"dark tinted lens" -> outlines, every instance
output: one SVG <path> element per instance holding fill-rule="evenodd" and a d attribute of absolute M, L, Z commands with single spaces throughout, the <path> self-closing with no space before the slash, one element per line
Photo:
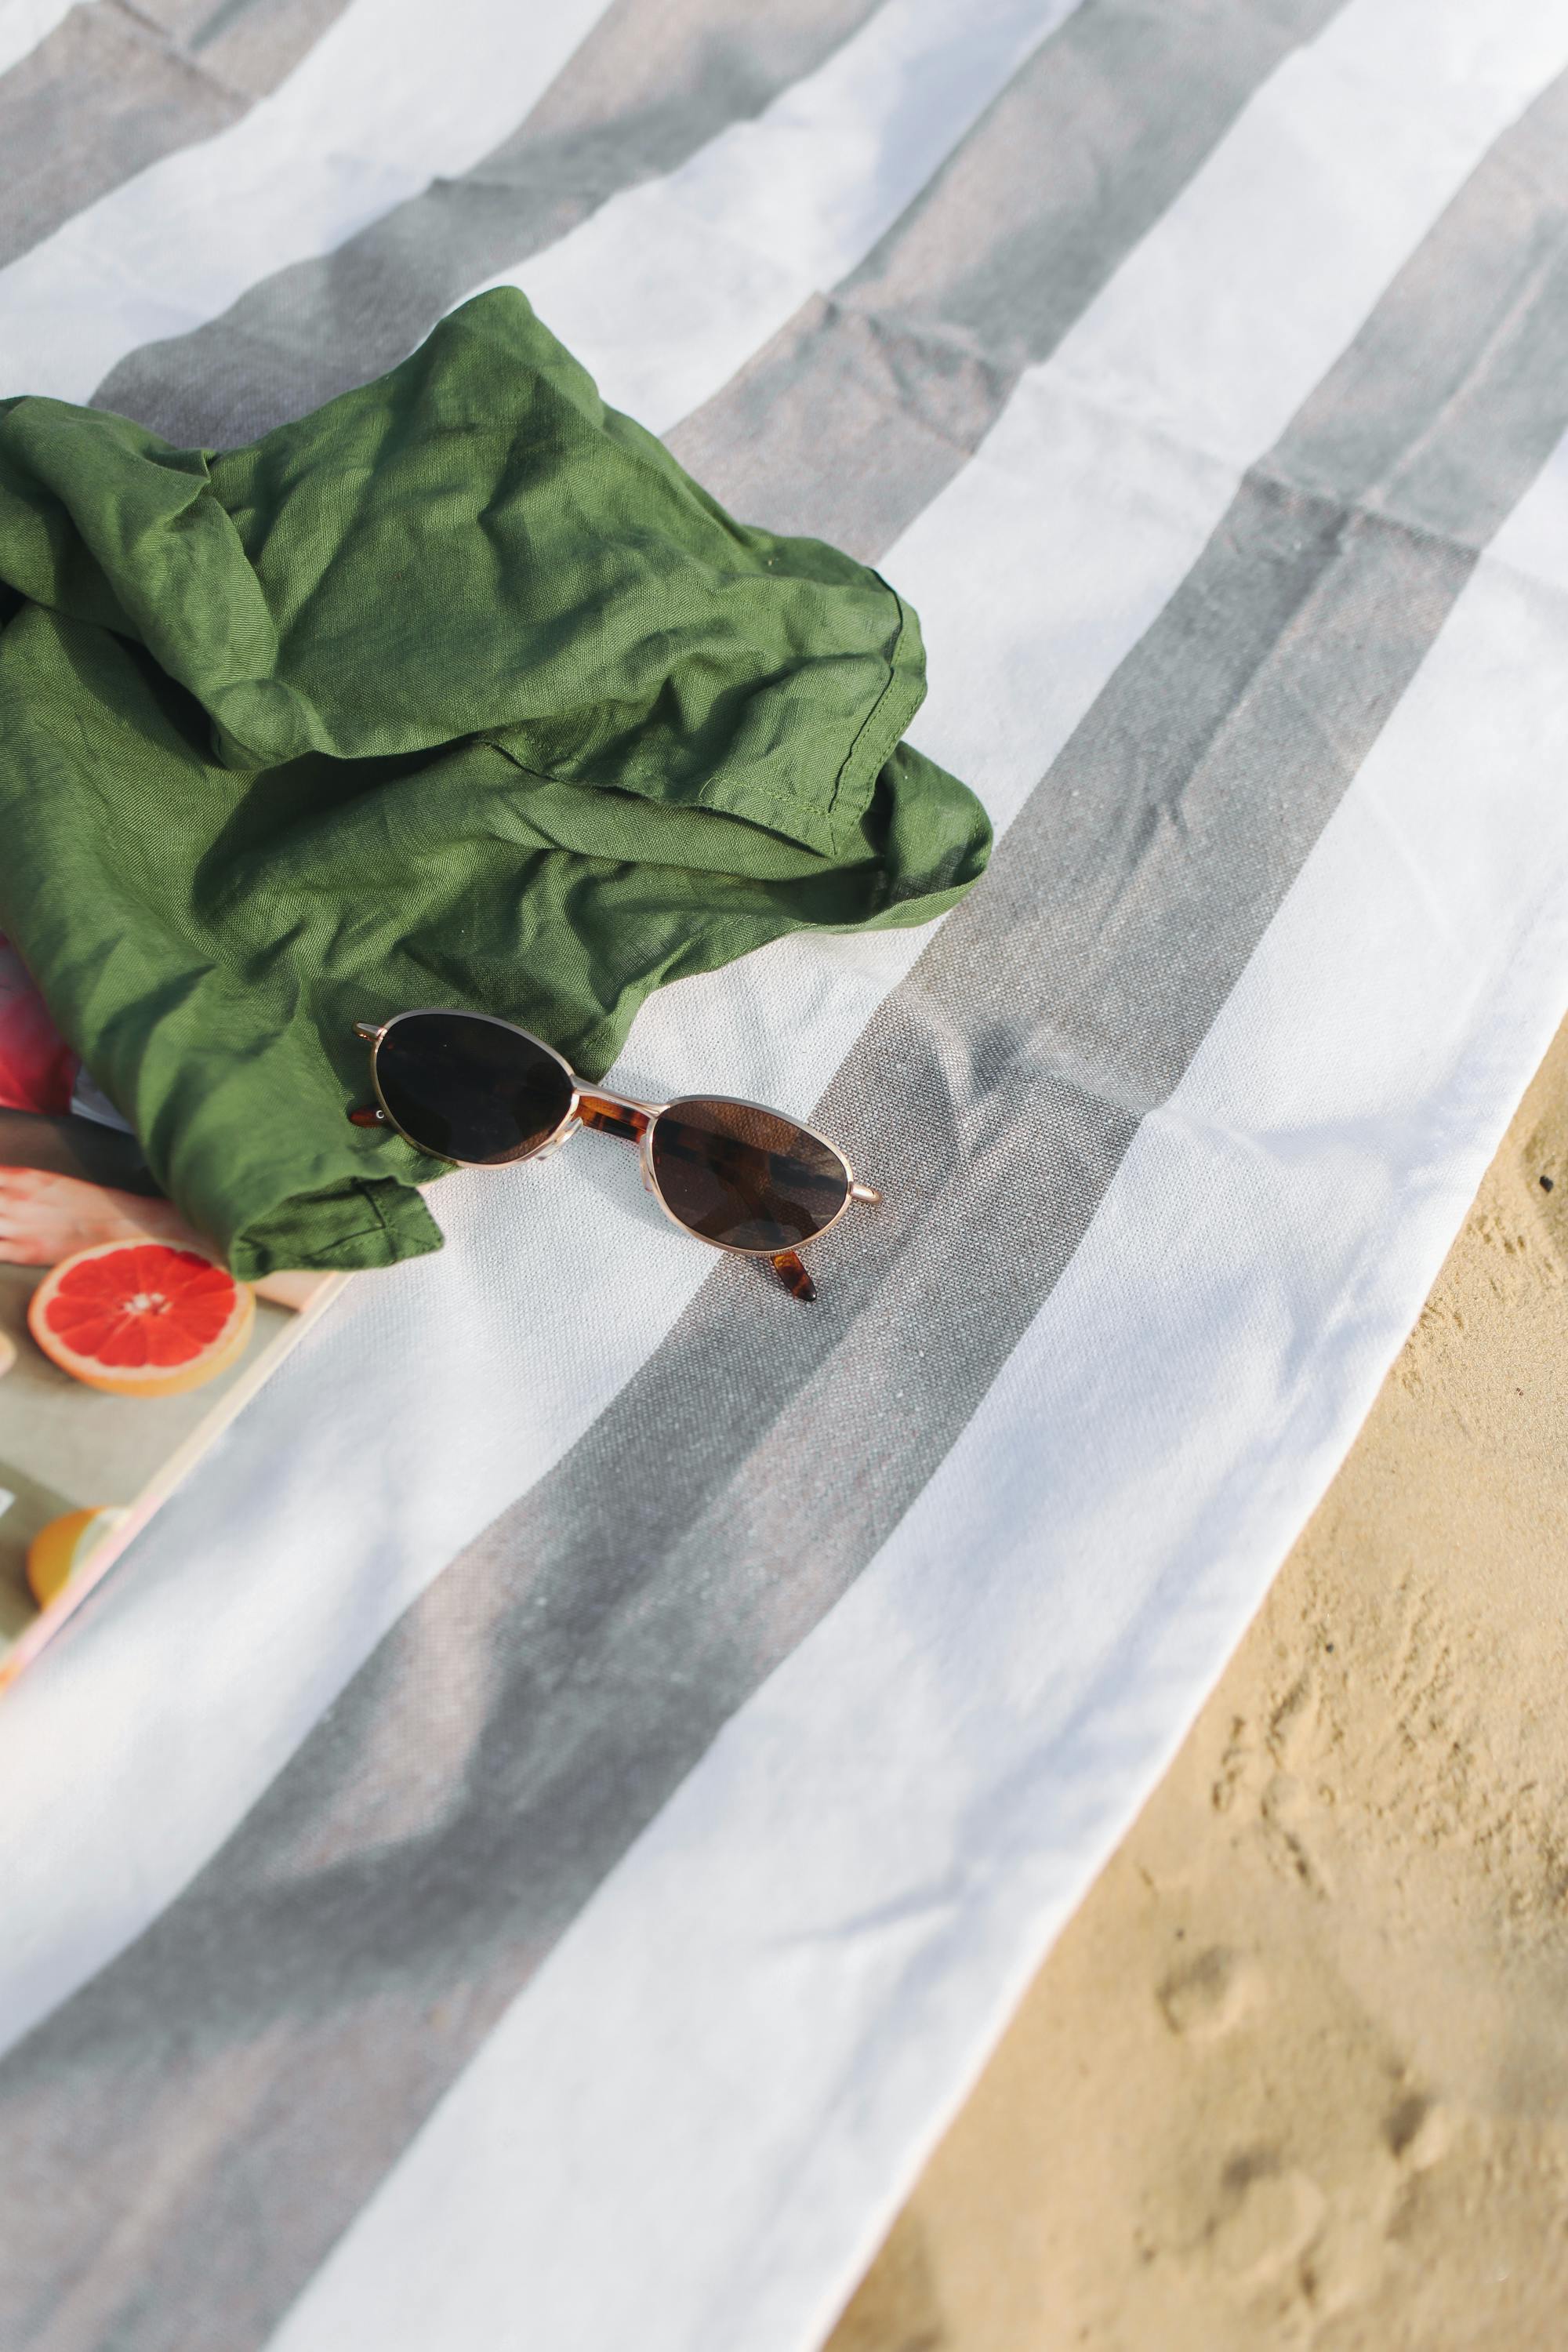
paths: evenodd
<path fill-rule="evenodd" d="M 375 1072 L 385 1106 L 399 1127 L 421 1147 L 437 1156 L 470 1162 L 499 1163 L 525 1157 L 544 1144 L 567 1115 L 574 1087 L 561 1065 L 538 1044 L 503 1025 L 462 1013 L 420 1013 L 395 1021 L 376 1048 Z"/>
<path fill-rule="evenodd" d="M 652 1167 L 665 1202 L 680 1221 L 704 1238 L 742 1249 L 773 1253 L 793 1247 L 823 1229 L 843 1206 L 848 1181 L 839 1158 L 808 1132 L 776 1114 L 747 1104 L 688 1098 L 661 1112 L 654 1127 L 651 1148 Z"/>

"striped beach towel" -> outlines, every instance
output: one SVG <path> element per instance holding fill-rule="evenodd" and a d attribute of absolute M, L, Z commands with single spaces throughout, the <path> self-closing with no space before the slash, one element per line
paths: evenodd
<path fill-rule="evenodd" d="M 911 739 L 981 792 L 999 835 L 990 875 L 935 932 L 784 942 L 647 1004 L 614 1081 L 640 1097 L 719 1087 L 815 1117 L 888 1199 L 820 1260 L 822 1298 L 808 1313 L 667 1228 L 608 1152 L 442 1185 L 443 1254 L 353 1283 L 0 1712 L 0 2340 L 9 2352 L 812 2351 L 1056 1932 L 1163 1766 L 1358 1427 L 1568 995 L 1568 10 L 1540 0 L 0 0 L 0 385 L 117 408 L 183 443 L 231 446 L 395 362 L 479 287 L 514 282 L 602 384 L 740 516 L 836 541 L 882 570 L 922 615 L 931 688 Z"/>

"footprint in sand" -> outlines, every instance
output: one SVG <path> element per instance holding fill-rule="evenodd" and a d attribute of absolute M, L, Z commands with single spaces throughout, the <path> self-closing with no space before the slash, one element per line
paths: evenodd
<path fill-rule="evenodd" d="M 1544 1263 L 1541 1270 L 1548 1281 L 1561 1279 L 1568 1270 L 1568 1138 L 1555 1123 L 1536 1127 L 1524 1142 L 1518 1165 L 1523 1197 L 1521 1204 L 1537 1252 L 1544 1245 Z M 1522 1233 L 1515 1247 L 1527 1247 Z"/>
<path fill-rule="evenodd" d="M 1168 2025 L 1178 2035 L 1198 2040 L 1212 2038 L 1231 2027 L 1247 2005 L 1250 1990 L 1250 1973 L 1234 1953 L 1217 1945 L 1203 1950 L 1176 1967 L 1157 1989 L 1156 1996 Z"/>
<path fill-rule="evenodd" d="M 1278 2169 L 1269 2157 L 1237 2158 L 1226 2169 L 1226 2186 L 1232 2200 L 1214 2225 L 1209 2243 L 1217 2267 L 1238 2286 L 1250 2289 L 1278 2277 L 1305 2253 L 1323 2227 L 1328 2207 L 1322 2191 L 1310 2177 L 1297 2169 Z"/>
<path fill-rule="evenodd" d="M 1401 2165 L 1415 2172 L 1429 2168 L 1446 2153 L 1452 2135 L 1449 2116 L 1437 2103 L 1420 2092 L 1412 2092 L 1399 2098 L 1384 2123 L 1384 2139 L 1390 2152 Z"/>

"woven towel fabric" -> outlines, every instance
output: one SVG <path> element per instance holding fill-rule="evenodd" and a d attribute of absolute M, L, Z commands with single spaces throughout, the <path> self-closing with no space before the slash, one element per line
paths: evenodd
<path fill-rule="evenodd" d="M 534 58 L 503 0 L 452 0 L 438 13 L 358 0 L 301 35 L 303 3 L 255 14 L 303 51 L 219 132 L 166 119 L 167 149 L 0 268 L 0 328 L 33 383 L 191 446 L 238 446 L 394 363 L 477 288 L 512 281 L 603 388 L 747 523 L 841 543 L 921 611 L 932 682 L 910 740 L 980 792 L 998 842 L 988 874 L 933 930 L 794 937 L 649 998 L 616 1067 L 631 1092 L 713 1085 L 820 1114 L 887 1199 L 823 1259 L 812 1313 L 662 1231 L 610 1150 L 444 1188 L 445 1251 L 357 1281 L 0 1714 L 0 1860 L 11 1930 L 0 1976 L 0 2336 L 30 2352 L 423 2352 L 445 2343 L 812 2352 L 1043 1950 L 1162 1768 L 1355 1432 L 1568 993 L 1568 20 L 1545 0 L 1080 0 L 630 1 L 553 11 Z M 73 70 L 89 6 L 0 83 Z M 170 2 L 171 44 L 201 79 L 199 28 Z"/>

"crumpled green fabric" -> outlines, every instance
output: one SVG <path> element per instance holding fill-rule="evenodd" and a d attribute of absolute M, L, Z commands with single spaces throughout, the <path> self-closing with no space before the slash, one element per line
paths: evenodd
<path fill-rule="evenodd" d="M 984 866 L 990 830 L 972 793 L 900 740 L 924 692 L 917 618 L 879 575 L 827 545 L 738 526 L 637 425 L 612 410 L 519 293 L 504 289 L 472 299 L 391 373 L 237 452 L 181 451 L 125 419 L 37 397 L 0 402 L 0 915 L 70 1043 L 139 1135 L 157 1181 L 246 1279 L 289 1267 L 370 1267 L 440 1244 L 418 1190 L 441 1166 L 344 1115 L 367 1091 L 366 1056 L 351 1025 L 418 1005 L 469 1006 L 514 1019 L 600 1076 L 648 992 L 798 929 L 921 924 L 952 904 Z"/>

